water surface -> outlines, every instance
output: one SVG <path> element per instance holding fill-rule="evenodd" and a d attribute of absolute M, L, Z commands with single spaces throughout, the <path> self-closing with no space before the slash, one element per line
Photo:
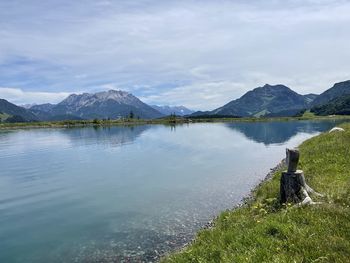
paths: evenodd
<path fill-rule="evenodd" d="M 283 158 L 286 147 L 293 147 L 310 137 L 333 127 L 336 123 L 332 121 L 299 121 L 295 122 L 271 122 L 216 124 L 195 124 L 172 127 L 159 125 L 127 127 L 12 130 L 0 132 L 0 262 L 124 262 L 149 262 L 158 258 L 160 254 L 177 248 L 189 241 L 197 230 L 218 213 L 238 203 L 244 195 L 268 173 L 269 169 Z"/>

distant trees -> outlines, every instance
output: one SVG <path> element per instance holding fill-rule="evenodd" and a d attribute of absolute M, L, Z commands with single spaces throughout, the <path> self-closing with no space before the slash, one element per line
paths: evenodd
<path fill-rule="evenodd" d="M 130 111 L 129 116 L 130 119 L 133 119 L 134 118 L 134 114 L 133 111 Z"/>
<path fill-rule="evenodd" d="M 172 123 L 175 123 L 176 121 L 176 114 L 175 113 L 171 113 L 169 117 L 169 121 Z"/>
<path fill-rule="evenodd" d="M 100 124 L 100 120 L 96 118 L 93 120 L 93 124 Z"/>
<path fill-rule="evenodd" d="M 26 122 L 26 121 L 22 116 L 16 115 L 14 115 L 6 119 L 6 122 L 11 123 Z"/>
<path fill-rule="evenodd" d="M 324 115 L 322 116 L 329 115 L 349 115 L 350 113 L 350 95 L 345 95 L 347 96 L 342 96 L 332 100 L 329 102 L 325 104 L 318 106 L 313 107 L 311 110 L 315 115 Z"/>
<path fill-rule="evenodd" d="M 301 110 L 294 115 L 293 117 L 302 117 L 306 111 L 306 109 L 303 109 Z"/>

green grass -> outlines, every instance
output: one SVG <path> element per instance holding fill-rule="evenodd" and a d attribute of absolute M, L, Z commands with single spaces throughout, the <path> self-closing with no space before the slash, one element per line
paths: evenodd
<path fill-rule="evenodd" d="M 302 117 L 305 118 L 313 118 L 317 116 L 313 113 L 309 111 L 311 110 L 306 110 L 308 111 L 305 111 Z"/>
<path fill-rule="evenodd" d="M 345 132 L 324 133 L 305 142 L 300 146 L 301 158 L 299 168 L 304 170 L 307 183 L 317 191 L 326 195 L 322 198 L 313 197 L 314 201 L 321 201 L 323 204 L 303 207 L 296 207 L 289 204 L 280 207 L 278 200 L 280 172 L 277 172 L 271 180 L 265 182 L 253 192 L 254 199 L 244 206 L 235 210 L 223 212 L 215 222 L 214 228 L 200 231 L 193 244 L 181 251 L 162 259 L 162 263 L 177 262 L 283 262 L 349 262 L 350 254 L 350 124 L 344 124 Z"/>

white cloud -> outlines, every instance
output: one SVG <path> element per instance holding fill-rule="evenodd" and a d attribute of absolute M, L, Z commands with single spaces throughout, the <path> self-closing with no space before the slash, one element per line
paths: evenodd
<path fill-rule="evenodd" d="M 0 86 L 21 88 L 23 92 L 44 92 L 51 91 L 55 94 L 77 90 L 90 91 L 116 87 L 133 93 L 152 103 L 180 104 L 201 109 L 217 107 L 253 88 L 268 83 L 286 84 L 300 93 L 321 93 L 335 82 L 349 79 L 350 65 L 350 26 L 350 2 L 341 0 L 247 1 L 200 1 L 156 1 L 150 0 L 128 1 L 52 1 L 44 3 L 34 0 L 0 2 Z"/>
<path fill-rule="evenodd" d="M 70 93 L 62 92 L 53 93 L 47 92 L 40 92 L 28 91 L 24 91 L 21 89 L 16 88 L 12 88 L 0 87 L 0 98 L 2 98 L 19 105 L 28 103 L 29 104 L 35 103 L 39 104 L 44 103 L 57 103 L 61 101 L 66 98 L 69 94 Z"/>
<path fill-rule="evenodd" d="M 205 82 L 191 85 L 180 86 L 165 92 L 159 92 L 158 94 L 146 96 L 141 98 L 144 101 L 151 104 L 158 102 L 159 104 L 178 105 L 184 105 L 192 109 L 197 110 L 208 110 L 213 109 L 220 106 L 224 103 L 243 95 L 244 84 L 240 83 L 222 82 Z"/>

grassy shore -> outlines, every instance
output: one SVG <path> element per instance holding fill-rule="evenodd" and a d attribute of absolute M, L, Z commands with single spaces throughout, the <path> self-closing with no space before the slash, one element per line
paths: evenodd
<path fill-rule="evenodd" d="M 289 204 L 281 206 L 278 202 L 280 171 L 276 172 L 272 179 L 265 182 L 254 190 L 252 199 L 242 207 L 229 211 L 224 212 L 215 220 L 213 228 L 200 231 L 193 243 L 181 251 L 164 258 L 161 262 L 166 263 L 185 262 L 302 262 L 349 262 L 350 255 L 350 124 L 343 124 L 344 132 L 324 133 L 305 142 L 300 146 L 301 158 L 299 168 L 303 170 L 308 184 L 317 191 L 326 195 L 322 198 L 312 197 L 323 204 L 303 207 L 296 207 Z"/>
<path fill-rule="evenodd" d="M 144 119 L 131 119 L 109 120 L 76 120 L 58 121 L 36 122 L 32 122 L 10 123 L 0 122 L 0 129 L 32 128 L 59 128 L 74 127 L 97 126 L 112 126 L 123 125 L 121 126 L 132 125 L 159 124 L 170 125 L 189 123 L 202 123 L 225 122 L 256 122 L 279 121 L 307 120 L 328 120 L 349 119 L 350 121 L 350 116 L 345 116 L 341 115 L 337 116 L 315 116 L 315 115 L 307 113 L 300 117 L 282 117 L 260 118 L 251 117 L 243 118 L 202 118 L 168 117 L 157 119 L 152 119 L 148 120 Z"/>

